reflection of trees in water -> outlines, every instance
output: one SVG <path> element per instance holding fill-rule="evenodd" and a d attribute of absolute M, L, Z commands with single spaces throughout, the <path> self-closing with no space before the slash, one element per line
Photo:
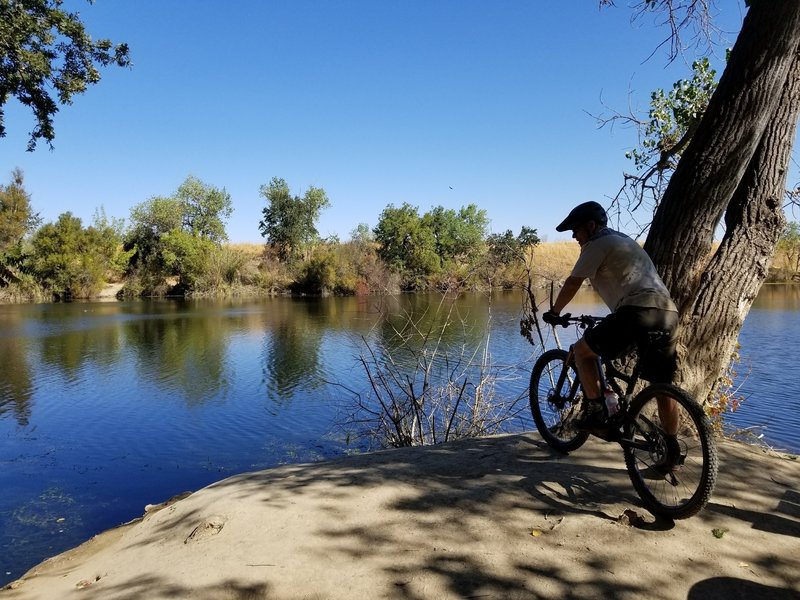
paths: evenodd
<path fill-rule="evenodd" d="M 42 362 L 63 373 L 67 379 L 76 380 L 88 362 L 109 367 L 118 360 L 121 344 L 118 328 L 114 326 L 97 327 L 95 315 L 85 314 L 88 309 L 82 309 L 80 305 L 64 305 L 58 304 L 41 311 L 26 311 L 21 307 L 4 315 L 3 329 L 8 332 L 28 320 L 43 333 L 36 335 L 27 335 L 22 333 L 0 339 L 0 363 L 2 367 L 2 378 L 0 382 L 0 414 L 4 413 L 8 404 L 14 404 L 18 422 L 22 425 L 27 425 L 31 409 L 30 404 L 34 390 L 33 374 L 29 364 L 28 350 L 37 350 Z"/>
<path fill-rule="evenodd" d="M 68 330 L 58 334 L 41 338 L 41 357 L 44 363 L 54 366 L 71 379 L 77 378 L 87 363 L 93 363 L 103 367 L 110 367 L 119 360 L 122 342 L 118 325 L 99 327 L 92 326 L 75 330 Z"/>
<path fill-rule="evenodd" d="M 334 379 L 337 374 L 328 371 L 340 362 L 340 357 L 323 357 L 322 345 L 327 333 L 344 334 L 368 335 L 378 317 L 377 306 L 386 299 L 372 297 L 333 297 L 327 298 L 275 299 L 265 306 L 265 325 L 269 330 L 265 339 L 262 360 L 264 367 L 264 379 L 269 393 L 276 401 L 287 402 L 291 400 L 295 390 L 300 389 L 308 391 L 321 389 L 327 379 Z M 352 348 L 343 346 L 338 350 L 355 354 Z"/>
<path fill-rule="evenodd" d="M 161 387 L 181 393 L 187 405 L 197 405 L 219 396 L 220 392 L 227 384 L 226 375 L 227 325 L 223 316 L 200 312 L 195 314 L 188 313 L 137 319 L 126 322 L 124 329 L 127 344 L 135 355 L 140 379 L 154 382 Z"/>
<path fill-rule="evenodd" d="M 411 295 L 401 297 L 401 302 L 393 306 L 387 305 L 374 335 L 368 341 L 384 355 L 391 355 L 396 365 L 402 367 L 415 368 L 417 360 L 424 351 L 434 351 L 440 362 L 450 358 L 466 356 L 482 345 L 488 332 L 489 318 L 489 303 L 477 302 L 473 296 L 468 303 L 461 298 L 450 296 Z"/>
<path fill-rule="evenodd" d="M 268 391 L 281 401 L 290 401 L 295 389 L 312 390 L 319 389 L 327 377 L 335 378 L 335 374 L 325 373 L 321 348 L 327 330 L 362 335 L 376 343 L 386 352 L 397 352 L 396 360 L 413 362 L 413 356 L 406 351 L 410 346 L 419 349 L 424 345 L 426 336 L 441 336 L 443 343 L 461 347 L 464 343 L 479 346 L 486 327 L 486 318 L 474 323 L 463 321 L 462 306 L 448 299 L 439 306 L 432 304 L 429 296 L 406 295 L 401 297 L 277 299 L 269 305 L 269 333 L 265 340 L 263 358 L 265 381 Z M 342 347 L 343 352 L 353 350 Z"/>
<path fill-rule="evenodd" d="M 26 354 L 28 345 L 16 337 L 0 337 L 0 364 L 2 368 L 0 379 L 0 416 L 11 412 L 20 426 L 28 425 L 31 413 L 32 383 L 31 373 Z"/>
<path fill-rule="evenodd" d="M 354 407 L 342 423 L 349 434 L 383 446 L 425 445 L 458 438 L 496 433 L 508 422 L 518 419 L 526 403 L 521 394 L 497 395 L 496 385 L 501 380 L 516 379 L 517 365 L 499 365 L 494 363 L 490 349 L 492 321 L 492 305 L 490 297 L 469 295 L 469 297 L 441 296 L 413 296 L 386 312 L 366 341 L 360 360 L 372 388 L 364 393 L 349 386 L 355 397 Z"/>
<path fill-rule="evenodd" d="M 234 306 L 218 302 L 150 302 L 49 305 L 42 311 L 9 311 L 2 324 L 7 334 L 15 328 L 12 318 L 33 323 L 35 331 L 24 336 L 0 338 L 0 357 L 4 369 L 0 381 L 0 414 L 15 411 L 20 423 L 27 423 L 35 391 L 32 368 L 36 357 L 69 382 L 109 374 L 109 384 L 114 385 L 113 373 L 125 371 L 130 363 L 139 382 L 173 392 L 190 406 L 220 397 L 229 386 L 228 341 L 233 333 L 244 331 L 265 333 L 260 364 L 269 395 L 280 401 L 290 400 L 296 389 L 319 390 L 326 379 L 332 381 L 343 371 L 360 373 L 357 364 L 358 347 L 345 345 L 325 347 L 322 343 L 365 336 L 388 353 L 406 344 L 420 349 L 424 332 L 439 337 L 443 349 L 460 354 L 462 346 L 479 347 L 487 329 L 486 307 L 472 295 L 468 302 L 443 302 L 439 295 L 405 295 L 396 297 L 320 298 L 301 299 L 277 298 Z M 412 362 L 413 357 L 400 351 L 396 360 Z"/>
<path fill-rule="evenodd" d="M 87 376 L 86 371 L 90 365 L 111 371 L 130 354 L 135 360 L 139 379 L 179 392 L 188 405 L 198 404 L 218 395 L 225 383 L 226 331 L 237 319 L 225 319 L 221 312 L 188 311 L 186 304 L 169 302 L 159 303 L 138 302 L 122 306 L 116 304 L 100 305 L 65 304 L 48 306 L 34 321 L 43 333 L 25 338 L 32 340 L 43 363 L 61 372 L 68 381 L 78 381 Z M 31 370 L 27 361 L 25 341 L 17 337 L 0 338 L 0 359 L 3 369 L 0 385 L 0 415 L 12 407 L 21 425 L 27 424 L 31 409 L 29 405 L 34 391 Z M 6 319 L 16 314 L 20 320 L 31 316 L 10 311 Z M 4 320 L 4 330 L 11 328 Z"/>
<path fill-rule="evenodd" d="M 796 311 L 800 310 L 800 285 L 794 284 L 767 284 L 761 288 L 753 304 L 753 308 L 772 310 L 781 310 Z"/>
<path fill-rule="evenodd" d="M 265 341 L 264 353 L 262 362 L 265 366 L 265 380 L 268 391 L 282 401 L 290 401 L 296 388 L 315 389 L 322 383 L 319 377 L 320 363 L 320 348 L 325 328 L 329 318 L 326 312 L 326 304 L 316 300 L 277 304 L 274 311 L 271 315 L 272 327 Z"/>
<path fill-rule="evenodd" d="M 487 299 L 471 296 L 467 302 L 463 297 L 434 295 L 415 295 L 403 297 L 399 305 L 391 308 L 395 311 L 383 315 L 373 335 L 366 339 L 374 361 L 419 389 L 423 385 L 446 387 L 456 380 L 479 378 L 479 372 L 487 367 L 485 352 L 487 348 L 490 317 L 490 307 Z"/>

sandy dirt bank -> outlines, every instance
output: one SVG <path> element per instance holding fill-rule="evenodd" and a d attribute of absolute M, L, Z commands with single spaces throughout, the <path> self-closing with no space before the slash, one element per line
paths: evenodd
<path fill-rule="evenodd" d="M 626 473 L 619 446 L 592 441 L 571 456 L 556 455 L 533 433 L 458 442 L 436 447 L 387 451 L 320 463 L 289 466 L 231 477 L 162 507 L 152 508 L 142 519 L 99 535 L 78 548 L 44 562 L 0 593 L 0 600 L 93 598 L 118 599 L 192 598 L 201 599 L 278 599 L 621 598 L 677 599 L 800 598 L 800 460 L 728 441 L 721 443 L 720 478 L 710 505 L 698 517 L 673 523 L 655 520 L 639 503 Z"/>

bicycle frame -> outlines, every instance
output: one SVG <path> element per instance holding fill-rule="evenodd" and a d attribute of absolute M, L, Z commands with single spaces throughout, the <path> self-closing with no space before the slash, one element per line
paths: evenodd
<path fill-rule="evenodd" d="M 632 373 L 629 375 L 616 368 L 611 360 L 598 358 L 598 370 L 600 374 L 600 380 L 602 388 L 609 387 L 621 398 L 632 396 L 640 376 L 641 368 L 638 360 L 635 365 Z M 619 380 L 625 383 L 625 389 L 620 385 Z"/>
<path fill-rule="evenodd" d="M 633 371 L 630 375 L 624 373 L 615 367 L 612 361 L 598 357 L 597 364 L 600 386 L 601 390 L 610 387 L 621 398 L 625 398 L 631 396 L 639 379 L 641 369 L 637 361 Z M 573 345 L 569 349 L 565 367 L 575 366 Z M 561 389 L 566 379 L 568 368 L 564 368 L 561 373 L 558 380 L 559 387 L 555 389 Z M 577 390 L 576 383 L 571 383 L 570 390 L 570 395 L 572 398 Z M 624 390 L 619 381 L 626 383 Z"/>
<path fill-rule="evenodd" d="M 606 441 L 617 441 L 623 448 L 648 449 L 650 442 L 650 436 L 641 430 L 628 414 L 629 404 L 636 386 L 639 380 L 641 371 L 640 361 L 638 359 L 630 376 L 616 368 L 611 360 L 598 357 L 597 362 L 601 390 L 609 387 L 619 396 L 621 408 L 617 416 L 611 418 L 616 422 L 613 430 L 618 432 Z M 568 355 L 560 374 L 555 389 L 563 389 L 563 385 L 567 379 L 570 365 L 575 369 L 574 350 L 572 344 L 569 348 Z M 626 433 L 637 429 L 647 441 L 643 442 L 637 442 L 619 431 L 625 426 Z M 570 382 L 568 398 L 573 401 L 581 381 L 577 379 Z M 625 389 L 621 386 L 620 381 L 625 384 Z"/>
<path fill-rule="evenodd" d="M 609 387 L 621 398 L 631 399 L 641 374 L 640 359 L 636 360 L 631 374 L 624 373 L 615 367 L 612 360 L 597 357 L 597 365 L 600 387 L 602 391 Z M 584 315 L 580 317 L 574 318 L 566 314 L 567 322 L 571 322 L 584 329 L 591 329 L 604 317 L 593 317 Z M 575 367 L 574 354 L 574 345 L 570 345 L 566 364 Z M 553 330 L 557 347 L 562 348 L 557 333 L 557 329 L 554 325 Z M 559 379 L 559 385 L 563 385 L 566 376 L 563 372 Z M 573 390 L 571 385 L 570 397 L 574 397 L 577 388 Z M 621 381 L 625 384 L 625 388 L 619 383 Z M 566 321 L 562 326 L 567 327 Z"/>
<path fill-rule="evenodd" d="M 620 411 L 609 420 L 615 425 L 611 430 L 617 433 L 610 439 L 617 442 L 624 448 L 632 448 L 642 450 L 648 450 L 652 442 L 651 435 L 642 429 L 636 421 L 631 418 L 628 411 L 632 397 L 639 379 L 641 370 L 640 361 L 636 361 L 633 371 L 630 375 L 623 373 L 615 367 L 610 360 L 603 360 L 599 366 L 601 380 L 606 377 L 606 373 L 610 373 L 608 383 L 619 396 L 620 400 Z M 633 438 L 634 432 L 638 432 L 645 441 L 636 442 Z M 622 389 L 617 380 L 619 379 L 626 383 L 626 389 L 623 394 Z"/>

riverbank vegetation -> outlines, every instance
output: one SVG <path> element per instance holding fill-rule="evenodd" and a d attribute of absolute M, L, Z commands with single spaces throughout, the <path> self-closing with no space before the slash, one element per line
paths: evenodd
<path fill-rule="evenodd" d="M 23 172 L 14 170 L 8 183 L 0 186 L 0 302 L 29 302 L 96 298 L 112 285 L 121 298 L 177 296 L 189 297 L 271 296 L 285 294 L 308 295 L 360 295 L 393 294 L 403 291 L 512 289 L 525 286 L 531 274 L 535 285 L 562 281 L 569 273 L 580 249 L 573 241 L 541 243 L 536 229 L 523 225 L 518 232 L 489 233 L 489 214 L 472 203 L 457 210 L 437 206 L 422 214 L 414 205 L 386 206 L 374 228 L 365 223 L 356 224 L 346 241 L 319 238 L 315 225 L 321 211 L 331 204 L 322 188 L 311 188 L 302 196 L 291 195 L 287 182 L 276 177 L 260 191 L 266 202 L 260 225 L 265 244 L 228 243 L 224 224 L 234 208 L 229 193 L 190 175 L 172 196 L 154 196 L 131 208 L 129 220 L 108 218 L 100 206 L 88 225 L 67 211 L 52 222 L 42 223 L 25 189 Z M 790 222 L 781 238 L 767 282 L 800 281 L 800 230 L 797 222 Z"/>
<path fill-rule="evenodd" d="M 310 188 L 303 196 L 292 195 L 286 182 L 278 177 L 260 189 L 265 200 L 260 227 L 265 244 L 228 244 L 225 223 L 234 208 L 229 193 L 190 175 L 172 195 L 151 197 L 131 208 L 127 225 L 122 219 L 108 219 L 100 207 L 90 225 L 66 211 L 55 222 L 42 224 L 25 189 L 23 172 L 15 170 L 8 184 L 0 186 L 0 298 L 5 301 L 64 300 L 95 297 L 109 284 L 118 283 L 120 297 L 163 296 L 192 297 L 290 294 L 315 295 L 361 295 L 431 290 L 511 288 L 524 282 L 526 258 L 539 242 L 536 230 L 523 226 L 519 232 L 488 233 L 488 213 L 472 203 L 457 210 L 437 206 L 424 213 L 409 203 L 384 208 L 376 225 L 356 224 L 347 241 L 320 238 L 315 225 L 321 211 L 331 204 L 322 188 Z"/>

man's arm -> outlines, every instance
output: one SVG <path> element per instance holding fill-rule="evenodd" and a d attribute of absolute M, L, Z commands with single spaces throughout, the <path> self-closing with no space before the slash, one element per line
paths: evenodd
<path fill-rule="evenodd" d="M 551 311 L 556 314 L 560 314 L 561 312 L 573 298 L 582 285 L 585 278 L 573 276 L 569 276 L 565 281 L 564 284 L 558 294 Z"/>

